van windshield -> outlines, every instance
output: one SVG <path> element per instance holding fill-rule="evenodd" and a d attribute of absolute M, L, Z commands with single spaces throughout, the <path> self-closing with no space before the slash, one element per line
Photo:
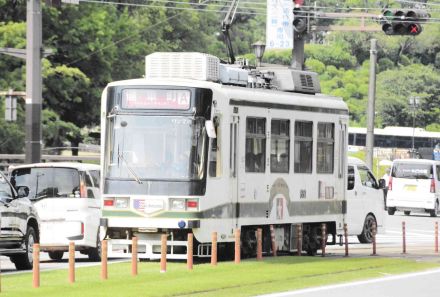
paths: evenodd
<path fill-rule="evenodd" d="M 69 198 L 80 197 L 80 177 L 78 172 L 76 169 L 66 168 L 45 168 L 35 167 L 33 168 L 21 168 L 13 170 L 11 176 L 11 182 L 16 188 L 20 186 L 25 186 L 29 187 L 29 198 L 33 200 L 48 198 L 58 198 L 62 197 Z"/>
<path fill-rule="evenodd" d="M 417 164 L 401 163 L 397 163 L 393 165 L 393 168 L 391 176 L 394 177 L 398 178 L 417 179 L 428 179 L 432 178 L 432 165 L 428 164 Z"/>

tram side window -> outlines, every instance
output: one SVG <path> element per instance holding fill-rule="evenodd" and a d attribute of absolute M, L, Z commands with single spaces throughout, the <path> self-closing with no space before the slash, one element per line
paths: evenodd
<path fill-rule="evenodd" d="M 270 166 L 271 172 L 280 173 L 289 173 L 289 157 L 290 136 L 289 132 L 290 122 L 289 120 L 271 120 L 271 145 Z"/>
<path fill-rule="evenodd" d="M 266 118 L 250 118 L 250 117 L 246 119 L 246 144 L 245 167 L 245 172 L 265 172 L 265 167 L 266 135 Z"/>
<path fill-rule="evenodd" d="M 305 121 L 295 121 L 295 134 L 294 157 L 294 173 L 312 173 L 313 146 L 313 122 Z"/>
<path fill-rule="evenodd" d="M 318 128 L 317 151 L 317 173 L 333 173 L 334 167 L 334 123 L 318 123 Z"/>

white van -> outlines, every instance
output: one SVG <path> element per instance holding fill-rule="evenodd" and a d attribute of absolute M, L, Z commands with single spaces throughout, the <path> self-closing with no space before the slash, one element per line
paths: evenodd
<path fill-rule="evenodd" d="M 347 188 L 347 211 L 346 220 L 349 235 L 357 235 L 360 243 L 371 243 L 373 238 L 373 224 L 376 224 L 377 232 L 381 232 L 385 225 L 386 216 L 384 202 L 384 196 L 385 180 L 382 179 L 377 182 L 373 174 L 363 161 L 349 156 L 348 161 Z"/>
<path fill-rule="evenodd" d="M 432 217 L 436 217 L 439 213 L 439 205 L 440 191 L 439 187 L 440 173 L 440 161 L 417 159 L 397 159 L 393 161 L 388 186 L 387 203 L 389 215 L 393 215 L 396 211 L 403 211 L 407 216 L 412 212 L 425 213 L 429 213 Z"/>
<path fill-rule="evenodd" d="M 42 163 L 14 166 L 9 167 L 10 180 L 14 187 L 27 186 L 29 190 L 29 199 L 34 203 L 41 221 L 40 238 L 41 250 L 49 252 L 50 259 L 61 260 L 64 252 L 68 250 L 69 241 L 74 241 L 76 250 L 88 255 L 89 259 L 93 261 L 100 261 L 99 223 L 101 215 L 101 203 L 99 186 L 100 178 L 100 166 L 92 164 L 58 162 L 60 163 Z"/>

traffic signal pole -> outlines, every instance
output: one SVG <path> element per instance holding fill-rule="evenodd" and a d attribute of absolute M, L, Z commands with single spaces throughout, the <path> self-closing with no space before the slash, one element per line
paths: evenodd
<path fill-rule="evenodd" d="M 373 163 L 374 141 L 374 131 L 375 109 L 376 81 L 376 75 L 377 53 L 377 39 L 371 39 L 370 58 L 370 65 L 369 88 L 368 98 L 367 115 L 367 123 L 366 146 L 366 163 L 369 168 L 373 168 Z"/>
<path fill-rule="evenodd" d="M 291 68 L 299 70 L 303 70 L 304 58 L 304 38 L 298 34 L 294 34 L 293 42 L 292 57 Z"/>
<path fill-rule="evenodd" d="M 25 163 L 33 163 L 40 162 L 41 158 L 41 145 L 42 141 L 41 120 L 42 98 L 42 85 L 41 66 L 42 44 L 42 18 L 40 0 L 27 0 L 27 16 L 26 21 L 27 25 L 26 36 L 26 115 L 25 125 L 26 127 L 25 146 Z"/>

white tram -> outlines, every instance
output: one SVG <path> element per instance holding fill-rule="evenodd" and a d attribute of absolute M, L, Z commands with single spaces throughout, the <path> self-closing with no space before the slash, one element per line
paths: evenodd
<path fill-rule="evenodd" d="M 296 251 L 295 224 L 302 224 L 304 250 L 313 255 L 320 246 L 321 223 L 327 223 L 328 244 L 335 244 L 337 235 L 342 234 L 346 204 L 346 160 L 348 109 L 342 99 L 321 94 L 318 80 L 314 73 L 283 68 L 268 69 L 264 68 L 253 69 L 221 64 L 218 58 L 200 53 L 155 53 L 146 57 L 146 78 L 111 82 L 103 91 L 101 121 L 103 218 L 101 222 L 101 237 L 106 236 L 109 241 L 109 256 L 130 256 L 132 236 L 138 236 L 139 258 L 155 259 L 160 257 L 160 234 L 168 234 L 168 259 L 186 259 L 186 235 L 192 231 L 196 240 L 194 256 L 210 256 L 212 231 L 218 233 L 219 254 L 233 251 L 234 229 L 241 228 L 242 254 L 249 255 L 255 253 L 257 227 L 263 228 L 263 251 L 269 253 L 271 249 L 269 226 L 274 226 L 277 251 Z"/>

